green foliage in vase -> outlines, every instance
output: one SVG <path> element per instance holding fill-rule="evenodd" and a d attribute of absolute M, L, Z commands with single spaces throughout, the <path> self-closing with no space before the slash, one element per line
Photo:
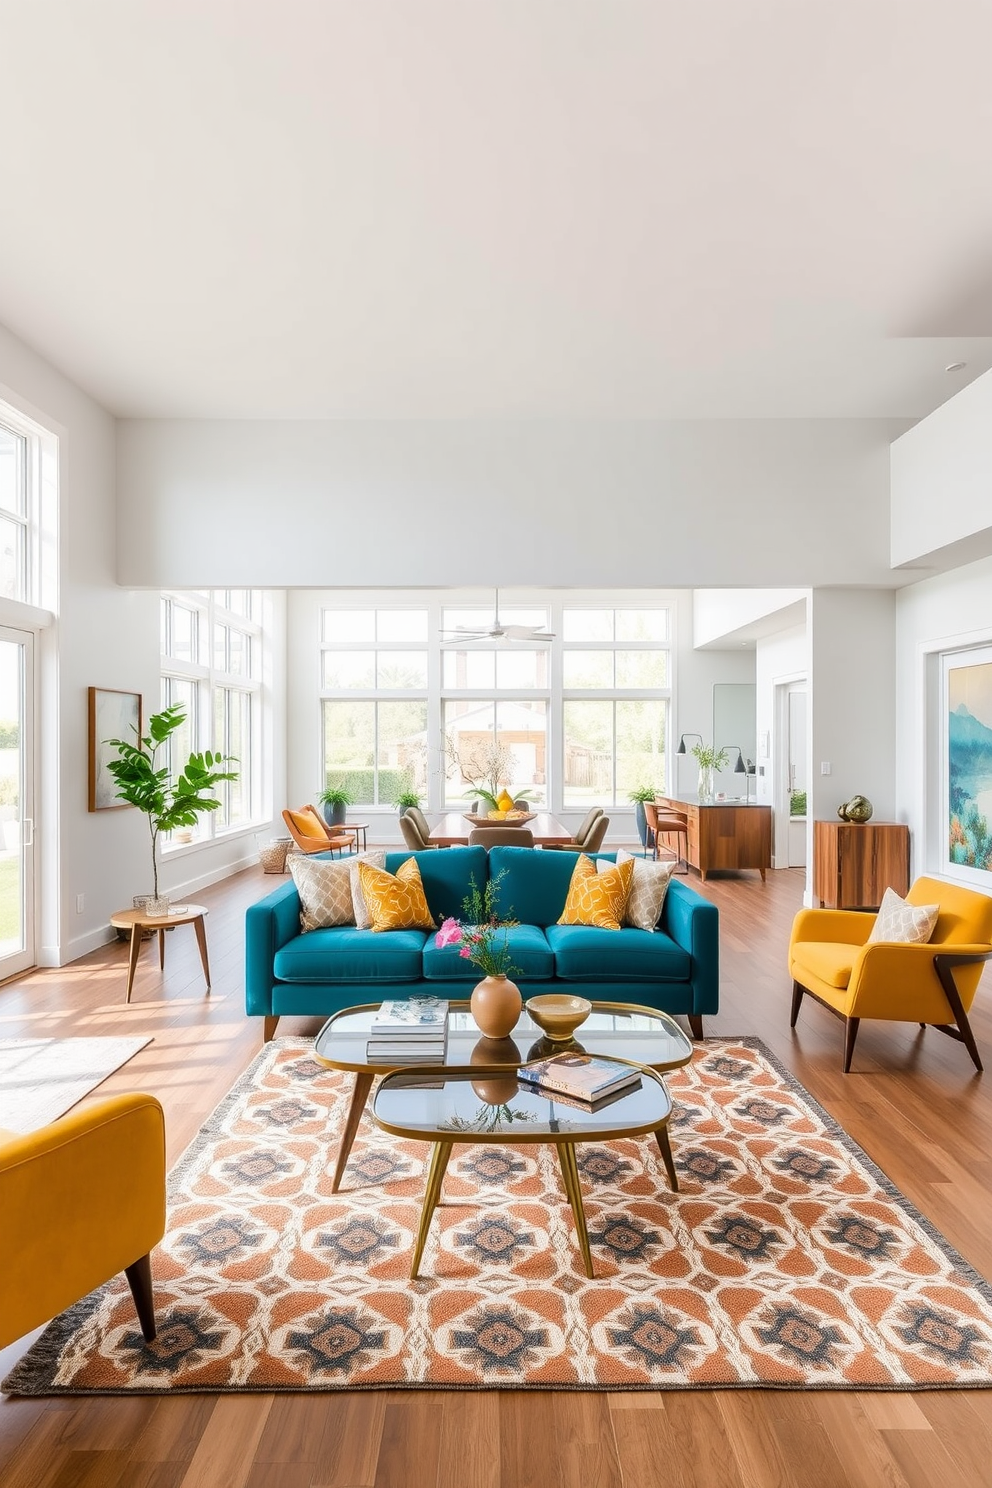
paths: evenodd
<path fill-rule="evenodd" d="M 725 768 L 729 761 L 729 754 L 727 748 L 723 747 L 718 750 L 713 747 L 706 746 L 702 742 L 691 746 L 691 752 L 701 767 L 721 770 Z"/>
<path fill-rule="evenodd" d="M 175 704 L 148 719 L 148 734 L 133 741 L 114 739 L 102 741 L 116 749 L 118 757 L 108 762 L 107 769 L 117 784 L 116 797 L 141 810 L 148 819 L 151 841 L 154 895 L 158 899 L 158 842 L 161 833 L 196 825 L 200 815 L 219 809 L 221 802 L 211 793 L 219 782 L 238 779 L 238 772 L 219 769 L 223 765 L 236 762 L 233 757 L 209 751 L 191 753 L 177 777 L 171 780 L 168 764 L 157 767 L 157 754 L 187 719 L 181 704 Z"/>

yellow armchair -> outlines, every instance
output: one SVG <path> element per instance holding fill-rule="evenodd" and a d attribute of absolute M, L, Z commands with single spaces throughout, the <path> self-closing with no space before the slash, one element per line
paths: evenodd
<path fill-rule="evenodd" d="M 795 1027 L 803 998 L 807 993 L 846 1020 L 844 1072 L 848 1073 L 862 1017 L 929 1024 L 964 1043 L 978 1071 L 983 1067 L 967 1015 L 978 989 L 984 962 L 992 958 L 992 897 L 932 878 L 919 878 L 911 887 L 906 900 L 914 905 L 939 904 L 940 910 L 932 937 L 926 944 L 867 943 L 876 917 L 851 911 L 806 909 L 795 916 L 789 948 L 789 968 L 793 983 L 791 1027 Z"/>
<path fill-rule="evenodd" d="M 156 1337 L 149 1252 L 165 1233 L 165 1125 L 161 1104 L 148 1094 L 130 1094 L 100 1101 L 25 1135 L 0 1130 L 0 1348 L 21 1337 L 123 1270 L 127 1276 L 144 1338 Z"/>

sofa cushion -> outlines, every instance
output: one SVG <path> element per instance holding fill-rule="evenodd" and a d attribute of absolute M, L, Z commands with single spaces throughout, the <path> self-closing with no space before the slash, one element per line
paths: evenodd
<path fill-rule="evenodd" d="M 864 949 L 858 945 L 835 942 L 810 942 L 797 942 L 792 948 L 793 973 L 796 980 L 802 982 L 802 972 L 807 971 L 830 987 L 844 991 L 849 985 L 855 959 Z"/>
<path fill-rule="evenodd" d="M 422 930 L 375 932 L 347 926 L 316 930 L 294 938 L 275 953 L 273 967 L 276 978 L 285 982 L 356 983 L 373 983 L 381 981 L 419 981 L 422 977 L 422 952 L 427 937 Z"/>
<path fill-rule="evenodd" d="M 558 924 L 590 926 L 617 931 L 621 928 L 632 883 L 634 864 L 631 858 L 620 864 L 601 864 L 582 854 L 575 865 L 565 905 Z"/>
<path fill-rule="evenodd" d="M 412 854 L 408 850 L 387 853 L 384 866 L 388 872 L 396 873 L 400 865 L 412 856 L 417 863 L 430 912 L 437 924 L 447 917 L 462 918 L 463 899 L 470 893 L 472 876 L 481 891 L 487 882 L 487 855 L 485 847 L 450 847 L 442 850 L 434 849 Z M 517 918 L 530 920 L 529 916 L 521 915 Z"/>
<path fill-rule="evenodd" d="M 527 981 L 548 980 L 554 978 L 554 957 L 544 933 L 540 927 L 521 924 L 507 928 L 506 934 L 512 963 L 520 972 L 510 972 L 511 979 Z M 469 976 L 482 981 L 483 973 L 479 967 L 460 955 L 457 946 L 438 948 L 433 935 L 428 938 L 423 954 L 423 966 L 425 979 L 433 981 L 456 980 L 463 982 Z"/>
<path fill-rule="evenodd" d="M 493 880 L 502 872 L 495 896 L 496 913 L 504 917 L 511 916 L 527 924 L 549 926 L 556 924 L 564 909 L 571 879 L 579 854 L 565 851 L 545 851 L 513 846 L 496 846 L 489 851 L 489 875 Z"/>
<path fill-rule="evenodd" d="M 689 954 L 661 931 L 650 932 L 634 929 L 606 930 L 591 927 L 553 925 L 546 928 L 546 938 L 554 954 L 556 977 L 571 981 L 685 981 L 691 976 L 691 959 Z"/>

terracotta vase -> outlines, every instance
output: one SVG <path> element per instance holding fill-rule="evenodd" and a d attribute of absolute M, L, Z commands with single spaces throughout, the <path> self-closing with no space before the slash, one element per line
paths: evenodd
<path fill-rule="evenodd" d="M 522 1009 L 522 999 L 518 987 L 507 976 L 487 976 L 473 990 L 470 1002 L 471 1013 L 481 1032 L 489 1038 L 500 1039 L 508 1036 L 518 1020 Z"/>
<path fill-rule="evenodd" d="M 493 1074 L 491 1068 L 487 1076 L 472 1081 L 472 1089 L 479 1099 L 488 1104 L 497 1105 L 508 1103 L 517 1093 L 518 1087 L 515 1068 L 511 1067 L 506 1074 Z M 475 1067 L 505 1064 L 514 1065 L 520 1061 L 520 1051 L 514 1041 L 508 1038 L 498 1039 L 483 1037 L 477 1042 L 470 1056 L 470 1064 Z"/>

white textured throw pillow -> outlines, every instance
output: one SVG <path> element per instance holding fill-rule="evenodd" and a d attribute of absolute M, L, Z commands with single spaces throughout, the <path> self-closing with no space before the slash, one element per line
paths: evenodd
<path fill-rule="evenodd" d="M 289 866 L 301 900 L 301 930 L 304 934 L 317 928 L 355 924 L 349 860 L 321 860 L 298 853 L 291 858 Z"/>
<path fill-rule="evenodd" d="M 886 888 L 874 926 L 868 938 L 868 943 L 884 942 L 895 943 L 927 943 L 932 935 L 939 913 L 939 905 L 911 905 L 890 888 Z"/>
<path fill-rule="evenodd" d="M 384 850 L 371 850 L 357 855 L 347 860 L 350 873 L 351 889 L 355 926 L 360 929 L 369 929 L 371 925 L 371 917 L 368 911 L 362 891 L 358 869 L 359 862 L 363 861 L 384 871 L 386 854 Z"/>
<path fill-rule="evenodd" d="M 675 864 L 636 857 L 622 848 L 616 852 L 616 864 L 633 858 L 634 866 L 632 883 L 624 914 L 623 925 L 653 932 L 657 924 Z M 614 865 L 597 858 L 597 871 L 602 872 Z"/>

